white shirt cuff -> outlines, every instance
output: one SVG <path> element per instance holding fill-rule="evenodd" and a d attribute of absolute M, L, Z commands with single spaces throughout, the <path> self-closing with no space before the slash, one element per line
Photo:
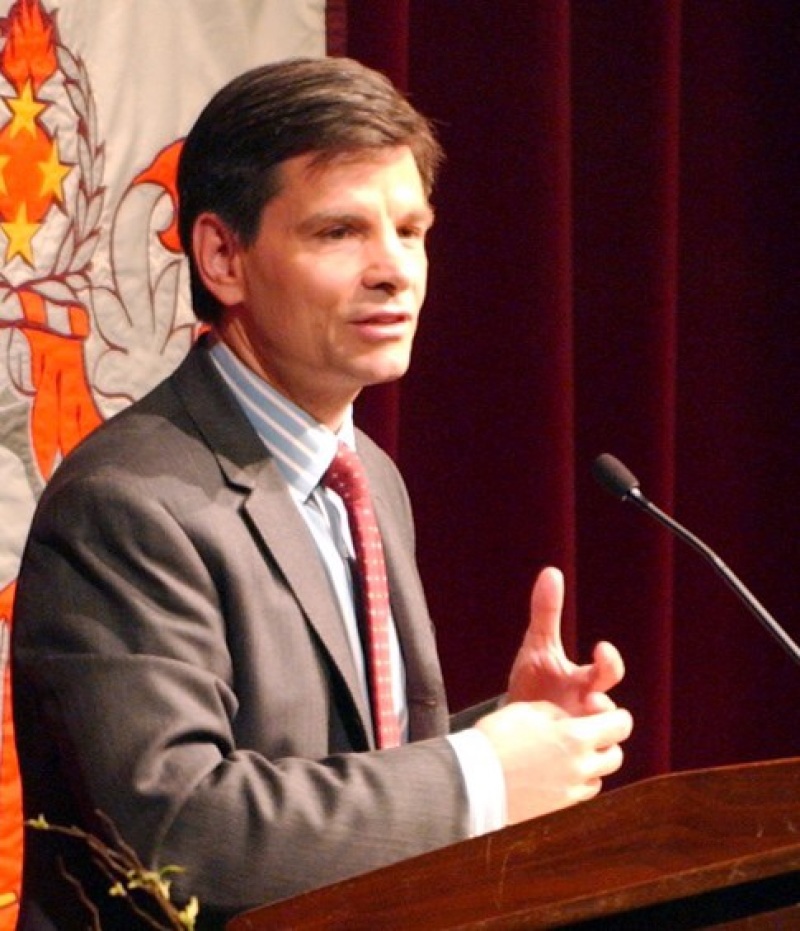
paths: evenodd
<path fill-rule="evenodd" d="M 474 837 L 503 828 L 507 821 L 507 812 L 505 780 L 500 762 L 487 737 L 474 727 L 448 735 L 448 739 L 453 747 L 461 769 L 469 805 L 469 836 Z"/>

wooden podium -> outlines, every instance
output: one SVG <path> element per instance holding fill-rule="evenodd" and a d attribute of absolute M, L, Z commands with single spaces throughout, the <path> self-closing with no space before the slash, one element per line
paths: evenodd
<path fill-rule="evenodd" d="M 350 931 L 423 931 L 438 929 L 524 929 L 563 928 L 665 931 L 706 928 L 745 929 L 800 929 L 800 758 L 660 776 L 603 794 L 590 802 L 396 864 L 371 873 L 242 914 L 227 925 L 228 931 L 267 931 L 315 929 Z"/>

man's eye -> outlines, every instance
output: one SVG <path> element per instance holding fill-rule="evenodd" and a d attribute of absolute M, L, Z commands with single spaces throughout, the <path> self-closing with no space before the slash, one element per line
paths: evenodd
<path fill-rule="evenodd" d="M 422 226 L 413 225 L 405 227 L 401 227 L 398 231 L 398 235 L 404 239 L 417 240 L 424 240 L 427 232 L 427 228 Z"/>
<path fill-rule="evenodd" d="M 328 227 L 321 232 L 321 237 L 328 240 L 338 241 L 346 239 L 354 233 L 353 227 L 345 226 Z"/>

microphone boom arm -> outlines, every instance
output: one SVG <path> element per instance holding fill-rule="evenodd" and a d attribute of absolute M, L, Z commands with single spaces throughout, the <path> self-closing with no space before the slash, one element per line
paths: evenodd
<path fill-rule="evenodd" d="M 669 529 L 707 560 L 723 580 L 736 594 L 755 617 L 780 644 L 796 663 L 800 664 L 800 647 L 792 640 L 784 629 L 715 552 L 700 539 L 646 498 L 637 486 L 633 486 L 622 496 L 622 500 L 633 504 L 647 513 Z"/>

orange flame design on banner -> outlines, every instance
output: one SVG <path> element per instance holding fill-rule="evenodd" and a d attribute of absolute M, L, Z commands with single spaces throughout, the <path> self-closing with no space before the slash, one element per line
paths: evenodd
<path fill-rule="evenodd" d="M 5 44 L 0 55 L 0 70 L 14 90 L 0 102 L 8 113 L 0 135 L 0 263 L 20 262 L 37 272 L 35 239 L 52 209 L 64 209 L 64 182 L 74 168 L 62 160 L 57 138 L 49 132 L 43 118 L 52 102 L 38 94 L 45 83 L 58 72 L 54 23 L 37 0 L 18 0 L 10 9 L 4 24 Z M 31 287 L 14 288 L 3 273 L 3 285 L 16 292 L 22 312 L 21 320 L 6 325 L 16 326 L 26 337 L 30 348 L 32 405 L 30 433 L 35 459 L 42 478 L 47 480 L 62 457 L 101 420 L 86 378 L 82 346 L 89 331 L 90 318 L 85 308 L 73 303 L 60 308 L 68 323 L 68 331 L 57 330 L 48 322 L 48 308 L 44 298 Z M 16 925 L 21 884 L 22 834 L 21 794 L 13 731 L 8 668 L 4 668 L 0 755 L 0 931 L 11 931 Z M 6 660 L 15 583 L 0 591 L 0 633 Z"/>
<path fill-rule="evenodd" d="M 57 64 L 53 23 L 36 0 L 21 0 L 12 7 L 8 20 L 8 38 L 0 59 L 0 69 L 15 89 L 17 95 L 3 100 L 12 117 L 0 131 L 0 228 L 6 237 L 5 260 L 7 264 L 17 257 L 34 267 L 34 239 L 49 211 L 63 202 L 63 183 L 73 167 L 61 161 L 57 140 L 48 132 L 41 119 L 50 104 L 36 96 L 40 88 L 56 72 Z M 72 328 L 68 334 L 57 333 L 48 326 L 45 305 L 41 296 L 23 287 L 18 291 L 24 318 L 21 328 L 29 340 L 32 356 L 32 381 L 35 394 L 31 422 L 32 444 L 41 476 L 47 480 L 60 459 L 79 439 L 102 421 L 88 386 L 82 352 L 82 343 L 88 333 L 89 318 L 85 308 L 71 303 L 66 309 Z"/>
<path fill-rule="evenodd" d="M 172 220 L 167 228 L 159 232 L 158 237 L 164 248 L 173 253 L 177 254 L 182 252 L 178 230 L 177 187 L 177 176 L 178 164 L 183 144 L 183 139 L 175 141 L 158 153 L 156 157 L 148 168 L 141 172 L 133 180 L 133 184 L 144 183 L 152 183 L 160 185 L 169 196 L 173 206 Z"/>
<path fill-rule="evenodd" d="M 16 927 L 21 880 L 21 861 L 23 841 L 21 787 L 19 780 L 17 760 L 10 709 L 10 676 L 4 675 L 2 681 L 2 706 L 4 711 L 0 725 L 2 729 L 2 739 L 0 743 L 0 816 L 2 820 L 2 830 L 0 834 L 0 931 L 12 931 Z M 15 587 L 13 583 L 0 592 L 0 636 L 3 642 L 3 651 L 7 653 L 7 639 L 10 628 Z"/>
<path fill-rule="evenodd" d="M 31 239 L 54 201 L 60 199 L 60 184 L 70 169 L 59 162 L 57 143 L 45 131 L 38 118 L 48 105 L 38 100 L 36 94 L 46 80 L 54 74 L 57 66 L 51 26 L 45 19 L 41 9 L 30 0 L 23 0 L 12 9 L 8 39 L 0 58 L 0 69 L 15 89 L 17 96 L 3 99 L 12 117 L 0 132 L 0 211 L 3 230 L 7 238 L 6 263 L 19 254 L 32 265 Z M 32 166 L 41 166 L 42 172 L 31 170 Z"/>

